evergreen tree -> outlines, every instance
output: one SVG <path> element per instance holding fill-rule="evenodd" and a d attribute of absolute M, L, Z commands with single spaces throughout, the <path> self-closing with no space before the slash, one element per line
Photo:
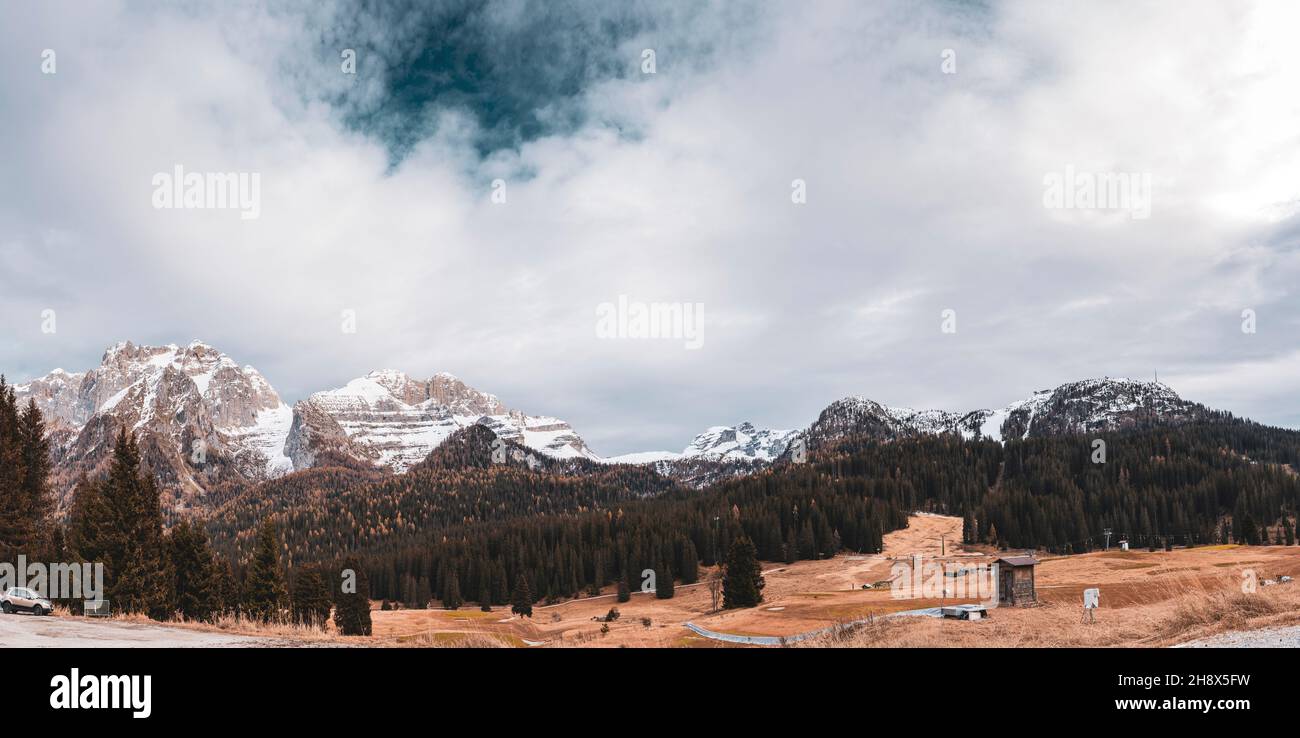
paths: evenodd
<path fill-rule="evenodd" d="M 0 375 L 0 560 L 14 562 L 19 554 L 37 560 L 45 553 L 49 543 L 48 536 L 53 501 L 49 491 L 50 449 L 42 417 L 33 400 L 29 400 L 26 408 L 19 413 L 14 388 Z"/>
<path fill-rule="evenodd" d="M 1258 532 L 1254 522 L 1250 515 L 1246 513 L 1239 522 L 1234 519 L 1233 531 L 1237 543 L 1247 545 L 1258 545 L 1259 541 Z"/>
<path fill-rule="evenodd" d="M 142 472 L 139 450 L 134 437 L 123 428 L 118 432 L 109 473 L 100 489 L 103 505 L 98 510 L 103 516 L 94 527 L 102 539 L 91 544 L 103 553 L 109 601 L 114 610 L 131 613 L 145 613 L 155 619 L 167 619 L 173 611 L 173 576 L 164 550 L 160 494 L 151 476 Z"/>
<path fill-rule="evenodd" d="M 54 524 L 51 528 L 51 533 L 47 559 L 51 561 L 65 561 L 69 560 L 68 551 L 66 541 L 66 530 L 63 524 Z"/>
<path fill-rule="evenodd" d="M 216 607 L 215 615 L 228 615 L 233 616 L 238 614 L 240 603 L 242 599 L 238 580 L 229 561 L 217 560 L 215 565 L 214 586 L 214 591 Z"/>
<path fill-rule="evenodd" d="M 370 594 L 369 581 L 365 572 L 358 560 L 350 558 L 342 562 L 340 584 L 330 584 L 335 594 L 335 609 L 334 620 L 339 632 L 344 635 L 371 635 L 372 629 L 369 598 Z"/>
<path fill-rule="evenodd" d="M 324 573 L 319 566 L 309 565 L 301 568 L 293 580 L 291 613 L 294 622 L 311 627 L 323 628 L 329 620 L 332 603 L 328 584 Z"/>
<path fill-rule="evenodd" d="M 684 538 L 681 543 L 681 559 L 679 567 L 682 584 L 693 584 L 698 581 L 699 561 L 697 550 L 690 538 Z"/>
<path fill-rule="evenodd" d="M 265 519 L 260 527 L 246 579 L 243 595 L 243 612 L 247 617 L 265 622 L 278 619 L 286 598 L 284 578 L 280 562 L 280 547 L 276 525 L 269 519 Z"/>
<path fill-rule="evenodd" d="M 449 573 L 444 594 L 442 598 L 442 604 L 445 610 L 455 610 L 459 608 L 463 602 L 460 591 L 458 575 L 452 569 Z"/>
<path fill-rule="evenodd" d="M 672 569 L 665 560 L 658 568 L 656 572 L 655 587 L 656 599 L 671 599 L 674 595 L 674 581 Z"/>
<path fill-rule="evenodd" d="M 29 399 L 28 404 L 18 421 L 17 439 L 22 459 L 22 503 L 25 514 L 26 539 L 20 543 L 30 554 L 35 554 L 41 546 L 47 544 L 46 533 L 50 526 L 53 503 L 48 480 L 51 467 L 50 458 L 50 445 L 46 435 L 43 419 L 33 399 Z"/>
<path fill-rule="evenodd" d="M 623 603 L 630 601 L 630 590 L 626 575 L 624 575 L 618 580 L 616 602 Z"/>
<path fill-rule="evenodd" d="M 783 561 L 789 565 L 799 560 L 799 551 L 794 528 L 792 526 L 787 534 L 782 547 Z"/>
<path fill-rule="evenodd" d="M 108 512 L 100 483 L 93 482 L 83 475 L 74 486 L 68 513 L 66 544 L 71 558 L 89 562 L 106 562 L 109 534 L 105 527 L 108 522 Z M 111 576 L 111 569 L 105 576 Z"/>
<path fill-rule="evenodd" d="M 216 562 L 205 533 L 200 527 L 192 526 L 189 520 L 183 519 L 171 529 L 166 538 L 167 553 L 175 579 L 175 608 L 180 617 L 187 620 L 209 621 L 219 609 L 219 596 L 216 588 L 217 582 Z"/>
<path fill-rule="evenodd" d="M 532 606 L 534 601 L 534 597 L 525 576 L 521 573 L 517 576 L 515 587 L 512 596 L 512 613 L 525 617 L 532 618 Z"/>
<path fill-rule="evenodd" d="M 746 536 L 742 534 L 733 541 L 730 549 L 723 582 L 724 600 L 724 609 L 751 607 L 757 606 L 762 600 L 762 590 L 765 585 L 753 542 Z"/>
<path fill-rule="evenodd" d="M 491 597 L 486 583 L 480 590 L 479 600 L 480 606 L 480 610 L 484 612 L 492 612 Z"/>
<path fill-rule="evenodd" d="M 421 576 L 417 581 L 416 590 L 417 600 L 420 604 L 420 607 L 427 609 L 433 597 L 431 588 L 429 578 L 425 576 Z"/>

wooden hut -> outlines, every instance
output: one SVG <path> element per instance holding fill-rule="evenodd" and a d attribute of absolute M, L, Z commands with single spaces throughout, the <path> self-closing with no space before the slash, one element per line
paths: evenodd
<path fill-rule="evenodd" d="M 1035 567 L 1039 562 L 1031 555 L 999 557 L 996 561 L 998 568 L 999 606 L 1022 606 L 1036 603 L 1035 576 Z"/>

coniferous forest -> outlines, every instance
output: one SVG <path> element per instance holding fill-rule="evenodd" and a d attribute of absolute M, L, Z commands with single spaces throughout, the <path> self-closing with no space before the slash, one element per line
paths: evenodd
<path fill-rule="evenodd" d="M 437 463 L 368 484 L 349 484 L 345 473 L 320 470 L 258 486 L 252 494 L 236 495 L 208 523 L 221 548 L 241 549 L 255 518 L 273 515 L 281 520 L 289 551 L 308 560 L 330 560 L 349 552 L 363 555 L 375 596 L 413 604 L 444 598 L 452 582 L 459 593 L 485 593 L 493 605 L 508 603 L 517 577 L 526 575 L 537 600 L 553 601 L 607 586 L 638 588 L 644 571 L 669 572 L 676 581 L 694 582 L 698 568 L 722 561 L 738 536 L 748 536 L 760 559 L 777 562 L 826 557 L 841 551 L 878 552 L 884 533 L 905 526 L 908 512 L 927 511 L 964 517 L 968 541 L 1008 548 L 1039 548 L 1058 553 L 1080 553 L 1100 546 L 1106 527 L 1136 546 L 1294 542 L 1294 515 L 1300 496 L 1300 433 L 1262 426 L 1222 414 L 1191 425 L 995 443 L 942 435 L 889 442 L 849 437 L 814 453 L 806 464 L 779 463 L 769 469 L 696 491 L 666 484 L 644 468 L 625 467 L 534 471 L 519 467 L 484 463 L 488 435 L 478 438 L 478 452 L 460 445 L 461 464 Z M 1106 443 L 1105 463 L 1094 462 L 1096 439 Z"/>
<path fill-rule="evenodd" d="M 369 632 L 368 597 L 413 605 L 474 603 L 518 609 L 610 588 L 638 592 L 652 572 L 658 597 L 672 596 L 674 583 L 695 583 L 702 568 L 722 563 L 734 575 L 728 602 L 745 607 L 762 597 L 753 559 L 785 562 L 880 550 L 884 533 L 906 526 L 908 513 L 924 511 L 964 517 L 966 542 L 1071 554 L 1098 548 L 1105 528 L 1139 546 L 1295 543 L 1295 515 L 1300 499 L 1300 434 L 1219 415 L 1180 426 L 996 442 L 945 435 L 883 441 L 851 436 L 819 447 L 804 464 L 783 460 L 761 471 L 697 490 L 685 488 L 647 468 L 582 462 L 494 463 L 494 434 L 479 425 L 463 430 L 410 471 L 399 476 L 358 465 L 321 466 L 263 483 L 215 488 L 207 508 L 169 522 L 161 509 L 159 491 L 130 433 L 118 431 L 109 472 L 102 478 L 83 478 L 60 506 L 49 486 L 49 448 L 37 407 L 18 408 L 13 391 L 0 380 L 0 554 L 104 562 L 108 597 L 115 608 L 156 617 L 204 620 L 231 614 L 320 625 L 330 614 L 350 633 Z M 351 576 L 351 590 L 338 586 L 344 574 Z"/>

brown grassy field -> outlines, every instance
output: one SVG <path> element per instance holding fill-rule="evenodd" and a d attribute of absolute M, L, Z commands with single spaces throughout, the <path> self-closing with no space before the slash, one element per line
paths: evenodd
<path fill-rule="evenodd" d="M 889 580 L 891 566 L 916 554 L 955 563 L 986 562 L 995 552 L 961 547 L 961 519 L 919 514 L 911 518 L 909 528 L 886 535 L 882 555 L 843 554 L 829 560 L 765 565 L 764 603 L 756 608 L 712 613 L 707 585 L 678 586 L 672 600 L 656 600 L 652 594 L 635 593 L 630 602 L 617 604 L 612 593 L 535 608 L 532 619 L 513 617 L 506 606 L 486 613 L 478 609 L 373 611 L 374 634 L 367 638 L 343 637 L 334 633 L 235 621 L 191 627 L 302 640 L 304 644 L 415 647 L 735 647 L 699 636 L 684 627 L 688 621 L 712 631 L 745 635 L 789 636 L 866 619 L 870 622 L 845 632 L 817 638 L 799 645 L 850 647 L 891 646 L 1012 647 L 1167 646 L 1222 632 L 1300 623 L 1300 582 L 1259 587 L 1255 594 L 1242 593 L 1242 572 L 1253 569 L 1260 581 L 1286 575 L 1300 578 L 1300 546 L 1245 547 L 1220 546 L 1152 552 L 1115 550 L 1065 557 L 1043 557 L 1037 571 L 1038 606 L 994 609 L 988 620 L 973 622 L 920 617 L 881 617 L 894 612 L 976 600 L 972 599 L 894 599 L 887 585 L 864 591 L 860 585 Z M 1090 586 L 1101 589 L 1101 607 L 1094 623 L 1082 623 L 1082 591 Z M 616 605 L 621 615 L 604 633 L 596 619 Z"/>
<path fill-rule="evenodd" d="M 1115 550 L 1068 557 L 1044 557 L 1037 576 L 1039 607 L 996 609 L 987 621 L 970 622 L 918 617 L 883 618 L 887 613 L 974 600 L 894 599 L 887 587 L 863 591 L 860 585 L 888 580 L 892 564 L 918 553 L 940 558 L 940 536 L 946 539 L 943 561 L 988 562 L 994 552 L 961 548 L 959 518 L 913 515 L 908 528 L 887 535 L 883 555 L 840 555 L 831 560 L 765 565 L 765 602 L 758 608 L 710 613 L 710 597 L 704 584 L 678 588 L 672 600 L 657 600 L 651 595 L 636 593 L 630 602 L 618 605 L 621 617 L 604 633 L 596 620 L 616 604 L 612 595 L 535 608 L 532 620 L 513 619 L 505 608 L 496 612 L 419 610 L 374 613 L 375 640 L 404 645 L 521 645 L 545 647 L 734 647 L 696 635 L 682 626 L 687 620 L 712 631 L 748 635 L 788 636 L 867 618 L 873 623 L 836 637 L 822 637 L 804 645 L 866 646 L 1039 647 L 1082 646 L 1166 646 L 1224 631 L 1300 623 L 1300 582 L 1260 588 L 1255 594 L 1242 594 L 1242 571 L 1252 569 L 1261 580 L 1287 575 L 1300 578 L 1300 547 L 1248 547 L 1222 546 L 1152 552 Z M 1100 587 L 1102 599 L 1094 624 L 1081 623 L 1082 590 Z"/>

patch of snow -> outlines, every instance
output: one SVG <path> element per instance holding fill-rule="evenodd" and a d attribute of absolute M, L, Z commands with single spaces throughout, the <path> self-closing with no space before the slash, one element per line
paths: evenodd
<path fill-rule="evenodd" d="M 209 385 L 216 371 L 209 371 L 201 374 L 193 375 L 190 378 L 195 384 L 201 397 L 206 396 Z"/>
<path fill-rule="evenodd" d="M 363 377 L 351 381 L 343 387 L 317 393 L 317 397 L 321 395 L 339 398 L 355 398 L 367 403 L 372 403 L 387 399 L 393 399 L 390 391 L 370 377 Z"/>
<path fill-rule="evenodd" d="M 293 470 L 293 463 L 285 453 L 285 446 L 293 421 L 293 408 L 286 403 L 274 408 L 259 410 L 254 425 L 235 430 L 231 435 L 238 443 L 258 452 L 268 460 L 266 470 L 269 476 L 279 476 Z"/>
<path fill-rule="evenodd" d="M 1002 441 L 1001 429 L 1010 413 L 1009 409 L 1004 408 L 999 410 L 989 411 L 980 426 L 980 437 L 987 440 L 998 441 Z"/>
<path fill-rule="evenodd" d="M 612 464 L 650 464 L 662 461 L 675 461 L 684 457 L 681 453 L 665 451 L 651 451 L 647 452 L 636 452 L 598 459 L 601 463 Z"/>
<path fill-rule="evenodd" d="M 97 410 L 97 412 L 105 412 L 110 411 L 118 405 L 125 397 L 133 384 L 116 393 L 102 404 Z"/>

